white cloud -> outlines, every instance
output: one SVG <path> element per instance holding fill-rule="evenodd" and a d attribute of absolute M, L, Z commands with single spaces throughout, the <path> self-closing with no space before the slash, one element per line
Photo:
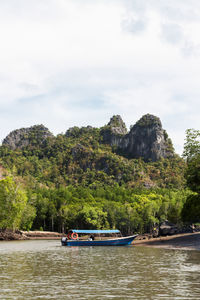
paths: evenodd
<path fill-rule="evenodd" d="M 128 126 L 134 123 L 145 113 L 151 113 L 160 117 L 164 127 L 172 138 L 178 152 L 181 154 L 185 129 L 193 127 L 198 129 L 200 124 L 199 120 L 200 98 L 199 86 L 200 40 L 200 2 L 196 0 L 108 0 L 37 0 L 33 1 L 21 0 L 0 1 L 0 36 L 1 40 L 0 57 L 0 100 L 1 140 L 13 129 L 42 123 L 55 133 L 64 132 L 73 125 L 84 126 L 89 124 L 93 126 L 101 126 L 108 122 L 112 114 L 121 114 Z"/>
<path fill-rule="evenodd" d="M 172 44 L 177 44 L 181 42 L 184 37 L 183 38 L 183 34 L 181 28 L 178 24 L 170 23 L 166 24 L 166 23 L 162 25 L 162 35 L 166 41 Z"/>

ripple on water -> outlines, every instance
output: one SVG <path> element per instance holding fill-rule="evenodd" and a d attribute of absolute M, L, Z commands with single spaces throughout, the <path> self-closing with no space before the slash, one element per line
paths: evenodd
<path fill-rule="evenodd" d="M 196 251 L 181 251 L 152 248 L 138 247 L 61 247 L 59 241 L 24 241 L 20 242 L 0 243 L 1 252 L 0 259 L 0 289 L 1 299 L 114 299 L 183 299 L 200 299 L 200 252 Z"/>

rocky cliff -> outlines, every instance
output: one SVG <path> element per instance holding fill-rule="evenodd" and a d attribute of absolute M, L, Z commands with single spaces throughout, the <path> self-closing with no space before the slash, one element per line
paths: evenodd
<path fill-rule="evenodd" d="M 38 145 L 40 144 L 49 137 L 53 137 L 52 133 L 43 125 L 36 125 L 28 128 L 23 128 L 12 131 L 8 136 L 4 139 L 2 144 L 8 146 L 10 149 L 15 150 L 16 148 L 20 148 L 20 149 L 30 145 Z"/>
<path fill-rule="evenodd" d="M 164 158 L 173 156 L 174 152 L 171 140 L 168 137 L 167 133 L 162 127 L 161 121 L 158 117 L 148 114 L 142 117 L 134 126 L 132 126 L 130 131 L 128 134 L 125 125 L 120 116 L 114 116 L 110 121 L 107 126 L 103 127 L 102 132 L 103 142 L 109 144 L 118 152 L 129 158 L 142 158 L 146 161 L 156 161 L 163 157 Z M 113 122 L 113 120 L 117 120 L 117 122 Z"/>
<path fill-rule="evenodd" d="M 120 115 L 114 115 L 110 120 L 108 124 L 101 129 L 101 133 L 103 140 L 103 142 L 109 144 L 118 148 L 123 142 L 123 138 L 127 133 L 127 129 L 125 124 L 122 119 Z"/>
<path fill-rule="evenodd" d="M 131 129 L 129 133 L 125 138 L 125 141 L 124 145 L 121 145 L 123 149 L 129 157 L 136 158 L 142 157 L 146 161 L 151 160 L 156 161 L 163 157 L 163 159 L 174 155 L 174 151 L 171 140 L 168 137 L 167 133 L 162 127 L 160 119 L 152 115 L 148 114 L 142 117 Z"/>

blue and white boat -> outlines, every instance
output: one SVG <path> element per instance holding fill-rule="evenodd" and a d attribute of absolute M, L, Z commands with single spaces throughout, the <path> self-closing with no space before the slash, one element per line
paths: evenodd
<path fill-rule="evenodd" d="M 70 230 L 67 236 L 68 237 L 62 237 L 61 242 L 62 246 L 121 246 L 130 245 L 137 235 L 135 235 L 124 237 L 115 237 L 107 238 L 99 236 L 102 234 L 106 235 L 107 234 L 118 234 L 121 232 L 118 230 L 81 230 L 73 229 L 71 230 Z M 82 234 L 89 235 L 91 236 L 87 239 L 79 238 L 78 234 Z M 95 235 L 99 235 L 98 239 L 93 236 Z"/>

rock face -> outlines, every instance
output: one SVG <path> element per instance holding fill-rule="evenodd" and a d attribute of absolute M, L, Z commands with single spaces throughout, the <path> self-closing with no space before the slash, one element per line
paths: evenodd
<path fill-rule="evenodd" d="M 119 135 L 123 135 L 127 134 L 127 129 L 125 124 L 122 119 L 120 115 L 114 115 L 110 120 L 107 126 L 108 127 L 109 127 L 112 133 L 115 134 Z"/>
<path fill-rule="evenodd" d="M 177 234 L 178 232 L 178 227 L 174 224 L 171 223 L 166 220 L 167 221 L 162 222 L 159 229 L 159 235 L 163 236 Z"/>
<path fill-rule="evenodd" d="M 4 139 L 2 144 L 7 146 L 11 149 L 14 150 L 17 148 L 23 148 L 29 145 L 36 145 L 40 144 L 49 137 L 53 137 L 52 133 L 43 125 L 37 125 L 27 128 L 23 128 L 16 130 L 13 131 Z"/>
<path fill-rule="evenodd" d="M 125 156 L 131 158 L 142 158 L 146 161 L 156 161 L 163 157 L 164 158 L 168 157 L 173 156 L 174 152 L 172 144 L 165 130 L 163 130 L 161 122 L 159 118 L 149 114 L 142 117 L 131 129 L 129 133 L 127 133 L 126 127 L 120 116 L 114 116 L 110 121 L 107 126 L 103 127 L 101 132 L 103 137 L 103 142 L 109 144 L 114 147 L 116 151 L 121 153 Z"/>
<path fill-rule="evenodd" d="M 129 157 L 136 158 L 142 157 L 145 161 L 149 160 L 156 161 L 162 157 L 164 158 L 169 157 L 173 155 L 173 147 L 171 141 L 168 137 L 166 131 L 162 129 L 162 125 L 160 119 L 152 115 L 148 114 L 142 117 L 131 129 L 128 135 L 125 139 L 126 141 L 124 150 Z"/>
<path fill-rule="evenodd" d="M 102 128 L 101 133 L 101 134 L 103 138 L 103 142 L 106 143 L 110 144 L 111 146 L 120 147 L 121 143 L 123 142 L 123 138 L 127 133 L 127 129 L 125 124 L 122 119 L 120 115 L 114 115 L 110 120 L 108 124 Z"/>

